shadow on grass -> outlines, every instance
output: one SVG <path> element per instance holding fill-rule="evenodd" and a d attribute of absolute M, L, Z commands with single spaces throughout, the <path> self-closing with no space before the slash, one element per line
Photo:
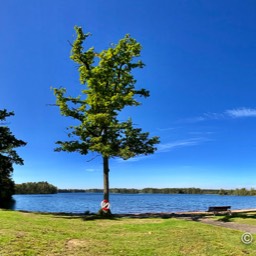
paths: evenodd
<path fill-rule="evenodd" d="M 206 212 L 201 212 L 203 213 L 197 212 L 198 213 L 193 212 L 175 213 L 146 213 L 118 214 L 112 214 L 104 216 L 97 213 L 86 212 L 84 213 L 59 212 L 36 212 L 21 210 L 19 210 L 19 212 L 43 215 L 53 216 L 54 218 L 73 219 L 80 219 L 85 221 L 104 220 L 115 220 L 115 221 L 119 220 L 123 218 L 140 219 L 149 219 L 147 218 L 156 219 L 168 219 L 173 218 L 194 221 L 198 221 L 198 222 L 202 219 L 206 217 L 213 216 L 213 215 Z M 230 217 L 230 216 L 223 216 L 223 219 L 227 218 Z"/>
<path fill-rule="evenodd" d="M 35 214 L 53 216 L 54 218 L 75 219 L 81 219 L 85 221 L 100 220 L 119 220 L 123 218 L 146 219 L 144 218 L 160 218 L 164 219 L 175 218 L 191 218 L 195 220 L 196 220 L 202 217 L 201 216 L 189 214 L 185 214 L 165 213 L 149 213 L 129 214 L 115 214 L 103 215 L 96 213 L 84 212 L 86 213 L 79 213 L 59 212 L 33 212 L 29 211 L 19 210 L 19 212 Z"/>
<path fill-rule="evenodd" d="M 253 213 L 232 213 L 232 215 L 228 215 L 222 216 L 222 217 L 218 219 L 218 221 L 227 222 L 232 222 L 234 218 L 250 219 L 256 219 L 256 214 L 255 212 Z"/>
<path fill-rule="evenodd" d="M 0 201 L 0 209 L 11 210 L 13 210 L 15 208 L 16 200 L 12 198 L 11 199 L 2 201 Z"/>
<path fill-rule="evenodd" d="M 72 219 L 80 219 L 85 221 L 104 220 L 119 220 L 115 216 L 110 214 L 108 215 L 102 215 L 94 213 L 87 213 L 89 212 L 83 213 L 76 213 L 58 212 L 35 212 L 23 211 L 19 211 L 21 212 L 37 214 L 42 215 L 46 215 L 51 216 L 55 218 Z"/>
<path fill-rule="evenodd" d="M 79 219 L 79 218 L 85 221 L 102 220 L 115 220 L 115 221 L 123 219 L 121 218 L 140 219 L 149 219 L 147 218 L 156 219 L 163 219 L 178 218 L 186 220 L 198 221 L 208 215 L 204 213 L 200 214 L 188 213 L 178 213 L 180 214 L 174 213 L 150 213 L 130 214 L 113 214 L 108 216 L 104 216 L 97 214 L 93 213 L 85 214 L 78 214 L 58 213 L 43 213 L 53 215 L 57 218 L 74 219 Z"/>
<path fill-rule="evenodd" d="M 38 212 L 22 211 L 22 210 L 18 212 L 35 214 L 53 216 L 54 218 L 73 219 L 80 219 L 84 221 L 107 220 L 112 220 L 117 221 L 123 218 L 142 219 L 150 218 L 161 219 L 167 219 L 174 218 L 199 222 L 202 219 L 213 215 L 206 212 L 189 213 L 150 213 L 128 214 L 111 214 L 106 216 L 95 213 L 88 212 L 82 213 L 57 212 Z M 217 221 L 228 222 L 232 221 L 232 218 L 238 217 L 245 218 L 256 218 L 256 212 L 252 217 L 251 213 L 249 216 L 243 213 L 233 213 L 231 216 L 227 215 L 217 215 L 220 217 Z"/>

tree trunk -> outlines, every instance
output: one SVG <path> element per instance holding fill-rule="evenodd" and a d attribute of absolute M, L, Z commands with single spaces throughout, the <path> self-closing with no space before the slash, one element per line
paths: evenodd
<path fill-rule="evenodd" d="M 103 173 L 104 189 L 104 200 L 108 200 L 109 202 L 109 158 L 107 157 L 103 157 Z"/>

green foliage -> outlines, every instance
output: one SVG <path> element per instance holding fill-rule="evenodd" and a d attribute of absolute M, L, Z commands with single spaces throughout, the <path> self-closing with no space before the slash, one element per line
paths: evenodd
<path fill-rule="evenodd" d="M 57 142 L 60 146 L 56 151 L 65 151 L 72 152 L 76 151 L 82 154 L 86 154 L 90 151 L 99 153 L 105 157 L 119 157 L 126 159 L 143 154 L 151 154 L 157 149 L 153 146 L 159 142 L 159 137 L 148 138 L 149 134 L 138 128 L 134 128 L 131 119 L 121 122 L 118 118 L 118 113 L 127 106 L 137 106 L 141 103 L 134 97 L 149 97 L 149 92 L 144 89 L 136 90 L 135 85 L 136 81 L 131 73 L 134 68 L 141 68 L 145 65 L 140 61 L 134 61 L 134 58 L 140 56 L 141 46 L 136 40 L 127 35 L 115 45 L 99 53 L 95 52 L 94 48 L 84 51 L 83 46 L 83 42 L 90 34 L 84 34 L 81 27 L 75 27 L 77 38 L 73 44 L 70 58 L 78 64 L 78 68 L 80 75 L 80 82 L 86 86 L 78 97 L 65 97 L 66 89 L 62 88 L 53 90 L 57 100 L 57 105 L 60 107 L 61 115 L 72 117 L 78 120 L 80 124 L 76 126 L 71 126 L 69 136 L 75 140 Z"/>
<path fill-rule="evenodd" d="M 56 105 L 59 106 L 61 114 L 64 116 L 71 117 L 79 121 L 78 125 L 69 127 L 69 141 L 57 141 L 60 146 L 55 151 L 79 152 L 81 154 L 86 155 L 89 151 L 99 153 L 103 158 L 104 182 L 104 199 L 108 200 L 109 188 L 108 174 L 109 172 L 109 158 L 118 157 L 125 159 L 140 155 L 152 154 L 156 149 L 155 144 L 159 143 L 159 139 L 157 136 L 150 138 L 148 132 L 144 132 L 139 128 L 134 128 L 131 118 L 125 121 L 119 121 L 119 114 L 126 106 L 139 106 L 138 97 L 149 97 L 149 91 L 145 89 L 136 90 L 135 86 L 136 82 L 131 72 L 137 68 L 143 68 L 144 64 L 136 58 L 140 56 L 141 46 L 136 40 L 127 35 L 116 44 L 114 44 L 109 48 L 98 53 L 92 47 L 85 51 L 83 47 L 83 43 L 91 34 L 84 34 L 82 28 L 75 26 L 77 37 L 73 43 L 70 57 L 78 66 L 81 84 L 86 86 L 81 90 L 81 95 L 76 97 L 66 96 L 66 88 L 53 88 L 56 99 Z"/>
<path fill-rule="evenodd" d="M 13 172 L 13 164 L 17 164 L 22 165 L 23 161 L 14 149 L 18 147 L 25 146 L 26 144 L 24 141 L 16 139 L 15 137 L 11 132 L 8 126 L 2 122 L 6 121 L 6 118 L 14 115 L 14 112 L 8 112 L 4 109 L 5 110 L 0 110 L 0 163 L 0 207 L 6 201 L 10 200 L 14 192 L 14 183 L 12 180 L 11 176 Z"/>
<path fill-rule="evenodd" d="M 145 188 L 141 190 L 141 193 L 151 193 L 168 194 L 204 194 L 204 191 L 202 189 L 198 188 L 163 188 L 159 189 L 155 188 Z"/>
<path fill-rule="evenodd" d="M 220 195 L 231 195 L 248 196 L 255 196 L 256 194 L 256 189 L 252 188 L 250 190 L 245 188 L 240 188 L 242 189 L 228 190 L 221 189 L 219 192 Z"/>
<path fill-rule="evenodd" d="M 225 190 L 223 189 L 217 190 L 219 189 L 211 189 L 189 188 L 145 188 L 141 189 L 129 188 L 110 188 L 110 193 L 134 194 L 142 193 L 155 194 L 209 194 L 230 195 L 252 196 L 256 196 L 256 189 L 252 188 L 249 190 L 244 188 L 240 189 Z M 58 192 L 60 193 L 81 192 L 97 193 L 101 193 L 104 191 L 101 189 L 59 189 Z"/>
<path fill-rule="evenodd" d="M 53 194 L 57 193 L 58 189 L 54 185 L 50 184 L 47 182 L 26 182 L 28 183 L 16 184 L 15 187 L 15 194 Z"/>
<path fill-rule="evenodd" d="M 223 189 L 220 189 L 218 194 L 221 195 L 228 195 L 228 191 Z"/>
<path fill-rule="evenodd" d="M 219 190 L 210 189 L 190 188 L 145 188 L 141 189 L 129 188 L 111 188 L 109 189 L 110 193 L 133 194 L 143 193 L 154 194 L 218 194 Z M 72 193 L 70 192 L 77 193 L 81 192 L 96 193 L 102 193 L 103 191 L 102 189 L 98 189 L 94 188 L 96 189 L 59 189 L 58 192 L 61 193 Z"/>

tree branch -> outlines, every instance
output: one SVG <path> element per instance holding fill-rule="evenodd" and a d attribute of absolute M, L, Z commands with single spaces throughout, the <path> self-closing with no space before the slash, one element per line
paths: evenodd
<path fill-rule="evenodd" d="M 90 162 L 94 160 L 95 159 L 101 155 L 96 155 L 95 157 L 91 158 L 91 159 L 86 161 L 86 162 Z"/>

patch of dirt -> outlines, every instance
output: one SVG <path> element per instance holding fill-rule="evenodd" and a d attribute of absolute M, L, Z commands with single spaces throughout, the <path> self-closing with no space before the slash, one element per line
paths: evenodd
<path fill-rule="evenodd" d="M 16 238 L 21 238 L 26 236 L 26 233 L 22 231 L 20 231 L 16 233 Z"/>
<path fill-rule="evenodd" d="M 88 240 L 73 239 L 69 239 L 71 240 L 68 240 L 66 245 L 69 250 L 71 250 L 78 247 L 87 247 L 91 246 L 90 241 Z"/>

